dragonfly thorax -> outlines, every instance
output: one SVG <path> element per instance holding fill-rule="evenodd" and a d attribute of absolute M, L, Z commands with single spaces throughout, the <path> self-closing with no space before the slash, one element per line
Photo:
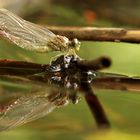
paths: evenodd
<path fill-rule="evenodd" d="M 80 43 L 76 38 L 70 41 L 67 37 L 58 35 L 57 35 L 47 43 L 47 46 L 52 49 L 53 52 L 53 50 L 58 51 L 66 52 L 69 51 L 71 49 L 75 50 L 79 50 L 80 46 Z"/>

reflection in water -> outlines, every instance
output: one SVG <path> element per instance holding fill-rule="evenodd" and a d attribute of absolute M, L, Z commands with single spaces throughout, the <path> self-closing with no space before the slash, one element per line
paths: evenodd
<path fill-rule="evenodd" d="M 1 86 L 1 90 L 2 90 L 5 92 L 1 92 L 1 104 L 0 123 L 0 129 L 1 131 L 13 128 L 14 127 L 18 126 L 31 121 L 39 118 L 44 116 L 50 112 L 57 107 L 62 106 L 68 103 L 68 101 L 67 96 L 63 94 L 63 96 L 59 93 L 57 88 L 53 89 L 50 87 L 45 87 L 40 85 L 28 84 L 28 88 L 27 86 L 24 90 L 23 82 L 20 88 L 18 84 L 17 86 L 20 90 L 19 92 L 18 89 L 13 90 L 16 87 L 12 87 L 13 85 L 9 89 L 7 88 L 4 90 L 4 88 L 6 88 Z M 27 92 L 28 90 L 28 94 Z"/>
<path fill-rule="evenodd" d="M 37 65 L 32 63 L 24 62 L 20 62 L 20 68 L 17 61 L 6 61 L 9 65 L 8 69 L 2 62 L 0 74 L 1 106 L 0 127 L 1 131 L 10 129 L 25 123 L 39 118 L 44 116 L 50 112 L 57 107 L 63 106 L 70 102 L 76 103 L 77 96 L 72 96 L 78 94 L 70 94 L 74 91 L 78 91 L 83 88 L 82 84 L 87 83 L 91 84 L 96 87 L 99 87 L 99 82 L 103 84 L 102 88 L 108 88 L 112 87 L 108 83 L 112 82 L 115 85 L 114 89 L 118 88 L 120 90 L 130 90 L 138 89 L 139 79 L 125 76 L 121 75 L 102 73 L 93 71 L 88 71 L 84 68 L 91 68 L 91 65 L 87 65 L 85 66 L 85 62 L 92 62 L 90 61 L 84 61 L 77 59 L 72 56 L 61 56 L 49 65 Z M 34 128 L 38 126 L 41 133 L 44 133 L 44 129 L 47 133 L 48 134 L 57 130 L 56 135 L 69 134 L 73 133 L 73 138 L 75 135 L 75 133 L 79 133 L 78 137 L 92 133 L 96 133 L 97 130 L 93 129 L 93 125 L 91 125 L 91 120 L 86 119 L 88 118 L 86 110 L 81 106 L 82 113 L 77 111 L 77 109 L 75 114 L 74 111 L 67 115 L 65 119 L 61 114 L 61 118 L 58 114 L 54 115 L 57 118 L 52 118 L 44 121 L 47 123 L 34 124 Z M 115 102 L 114 100 L 117 99 L 117 96 L 112 92 L 108 95 L 115 95 L 108 103 L 109 99 L 105 99 L 106 103 L 102 103 L 105 110 L 107 112 L 112 124 L 116 127 L 114 124 L 113 119 L 118 121 L 116 125 L 121 124 L 120 126 L 122 127 L 132 126 L 133 122 L 130 118 L 131 118 L 129 112 L 127 115 L 128 109 L 125 108 L 135 103 L 134 97 L 134 93 L 131 94 L 133 98 L 134 103 L 132 104 L 127 104 L 127 101 L 129 101 L 129 93 L 125 98 L 124 94 L 119 94 L 123 95 L 120 101 Z M 36 73 L 36 71 L 32 70 L 28 66 L 23 72 L 18 70 L 22 69 L 21 68 L 21 64 L 29 64 L 35 67 L 45 68 L 45 71 L 37 70 L 41 73 Z M 114 113 L 114 111 L 123 111 L 119 115 Z M 16 69 L 11 62 L 15 62 L 16 63 Z M 125 123 L 124 118 L 129 118 Z M 115 89 L 114 92 L 119 93 Z M 112 105 L 115 109 L 111 109 Z M 3 72 L 3 69 L 8 70 Z M 124 82 L 125 81 L 124 85 L 120 82 Z M 121 106 L 125 103 L 126 106 Z M 8 72 L 12 75 L 6 74 Z M 123 97 L 126 99 L 122 101 Z M 140 128 L 134 124 L 138 129 Z M 28 70 L 31 73 L 27 73 Z M 105 82 L 106 79 L 109 82 Z M 137 87 L 135 84 L 137 81 Z M 67 88 L 61 88 L 65 86 Z M 105 97 L 108 97 L 106 93 Z M 138 120 L 135 122 L 139 122 L 139 118 Z M 126 122 L 132 122 L 130 124 Z M 136 111 L 134 110 L 132 114 Z M 55 119 L 58 121 L 53 121 Z M 56 124 L 53 122 L 58 122 Z M 80 122 L 81 117 L 82 121 Z M 75 89 L 75 85 L 77 85 Z M 70 117 L 72 113 L 72 117 Z M 113 105 L 116 104 L 116 106 Z M 130 107 L 129 110 L 130 113 Z M 127 126 L 124 125 L 127 124 Z"/>
<path fill-rule="evenodd" d="M 14 101 L 10 104 L 6 104 L 4 108 L 1 112 L 1 130 L 7 130 L 30 121 L 41 117 L 45 115 L 52 110 L 57 107 L 67 105 L 70 101 L 74 104 L 78 103 L 78 98 L 77 94 L 78 90 L 85 92 L 85 98 L 97 123 L 98 127 L 109 127 L 110 125 L 108 120 L 101 105 L 97 98 L 93 93 L 91 88 L 89 84 L 92 80 L 92 77 L 96 76 L 95 72 L 88 69 L 100 68 L 98 66 L 97 59 L 95 62 L 91 61 L 88 62 L 80 60 L 80 58 L 73 55 L 64 56 L 63 55 L 59 57 L 49 65 L 44 65 L 19 61 L 1 60 L 0 70 L 0 74 L 1 84 L 12 86 L 16 95 L 15 101 L 13 98 L 10 100 Z M 20 91 L 16 91 L 21 86 L 24 90 L 26 89 L 28 94 L 26 95 L 20 93 Z M 10 95 L 11 88 L 6 87 L 3 91 L 5 93 L 4 96 L 6 96 L 7 89 Z M 105 60 L 100 58 L 100 61 Z M 89 65 L 92 63 L 94 65 Z"/>

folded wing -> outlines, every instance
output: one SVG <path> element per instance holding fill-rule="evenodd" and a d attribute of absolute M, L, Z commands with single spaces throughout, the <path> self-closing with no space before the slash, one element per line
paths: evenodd
<path fill-rule="evenodd" d="M 47 52 L 51 50 L 52 49 L 48 47 L 47 44 L 49 41 L 56 37 L 56 35 L 44 27 L 40 26 L 30 22 L 26 21 L 23 19 L 17 16 L 11 12 L 5 9 L 0 9 L 0 35 L 1 35 L 17 45 L 28 50 L 39 52 Z"/>

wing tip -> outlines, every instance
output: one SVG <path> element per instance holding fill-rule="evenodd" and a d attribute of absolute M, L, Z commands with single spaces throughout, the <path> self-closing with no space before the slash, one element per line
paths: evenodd
<path fill-rule="evenodd" d="M 0 8 L 0 12 L 5 13 L 10 11 L 4 8 Z"/>

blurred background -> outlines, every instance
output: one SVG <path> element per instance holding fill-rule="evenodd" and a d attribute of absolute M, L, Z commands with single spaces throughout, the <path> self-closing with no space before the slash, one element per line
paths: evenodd
<path fill-rule="evenodd" d="M 0 140 L 15 139 L 34 139 L 38 140 L 47 139 L 52 140 L 59 139 L 88 140 L 96 140 L 104 139 L 108 140 L 117 139 L 137 140 L 140 139 L 140 114 L 139 110 L 140 106 L 140 97 L 139 93 L 122 91 L 102 90 L 97 90 L 95 91 L 101 102 L 112 124 L 112 130 L 101 131 L 97 130 L 94 120 L 83 98 L 78 105 L 71 105 L 56 110 L 44 118 L 35 121 L 15 129 L 9 131 L 0 133 Z M 81 26 L 104 27 L 122 27 L 135 29 L 140 28 L 140 1 L 138 0 L 76 0 L 65 1 L 67 0 L 23 0 L 25 1 L 17 0 L 0 0 L 0 7 L 5 8 L 15 13 L 25 19 L 32 22 L 43 25 L 72 26 Z M 112 66 L 108 69 L 103 71 L 107 72 L 123 74 L 131 76 L 140 76 L 140 63 L 139 59 L 140 53 L 140 44 L 106 42 L 84 41 L 81 45 L 81 49 L 78 53 L 79 56 L 85 59 L 93 59 L 102 56 L 109 56 L 112 60 Z M 48 54 L 40 54 L 33 52 L 27 51 L 12 44 L 5 40 L 0 39 L 0 58 L 22 60 L 40 63 L 48 64 L 51 57 L 57 54 L 55 51 Z"/>

